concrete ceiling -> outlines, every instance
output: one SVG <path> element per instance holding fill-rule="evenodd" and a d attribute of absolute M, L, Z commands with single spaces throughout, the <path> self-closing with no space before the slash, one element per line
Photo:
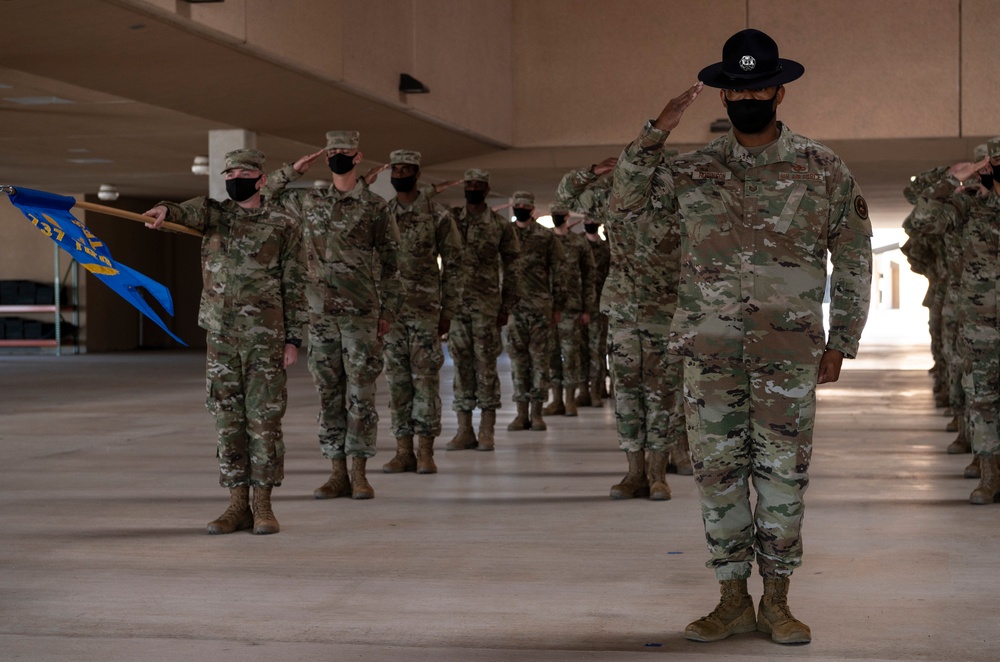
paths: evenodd
<path fill-rule="evenodd" d="M 95 193 L 101 184 L 114 184 L 125 197 L 183 199 L 207 192 L 207 179 L 190 173 L 193 157 L 207 154 L 208 130 L 241 128 L 255 132 L 271 166 L 288 162 L 321 146 L 323 132 L 335 126 L 361 130 L 366 155 L 382 158 L 402 144 L 424 152 L 424 177 L 431 181 L 459 178 L 466 167 L 483 167 L 492 171 L 494 192 L 503 195 L 520 188 L 535 191 L 541 209 L 547 208 L 559 179 L 568 170 L 619 153 L 621 145 L 534 149 L 509 148 L 342 88 L 207 35 L 193 32 L 115 0 L 2 0 L 0 14 L 6 29 L 0 46 L 0 182 L 68 194 Z M 908 207 L 900 192 L 909 176 L 932 166 L 967 159 L 980 138 L 830 142 L 849 164 L 866 193 L 876 226 L 897 228 Z M 311 169 L 307 179 L 328 179 L 322 162 Z M 458 203 L 461 194 L 453 190 L 441 199 Z"/>

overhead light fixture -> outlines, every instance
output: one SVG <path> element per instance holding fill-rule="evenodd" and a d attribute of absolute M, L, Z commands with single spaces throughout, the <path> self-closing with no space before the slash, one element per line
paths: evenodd
<path fill-rule="evenodd" d="M 428 93 L 430 90 L 420 81 L 408 74 L 402 73 L 404 74 L 400 74 L 399 91 L 405 94 L 415 94 Z"/>
<path fill-rule="evenodd" d="M 732 124 L 728 118 L 721 118 L 712 122 L 710 126 L 710 132 L 715 133 L 726 133 L 732 128 Z"/>
<path fill-rule="evenodd" d="M 118 199 L 120 194 L 114 185 L 102 184 L 99 188 L 97 195 L 98 199 L 105 201 L 113 201 Z"/>
<path fill-rule="evenodd" d="M 205 156 L 196 156 L 191 166 L 191 173 L 197 175 L 210 175 L 209 164 L 209 157 Z"/>
<path fill-rule="evenodd" d="M 57 105 L 68 104 L 73 104 L 73 101 L 58 97 L 52 96 L 37 96 L 35 97 L 5 97 L 3 101 L 14 103 L 25 106 Z"/>

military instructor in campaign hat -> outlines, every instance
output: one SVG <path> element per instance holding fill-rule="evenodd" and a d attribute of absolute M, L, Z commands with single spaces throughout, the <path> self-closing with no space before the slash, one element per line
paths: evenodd
<path fill-rule="evenodd" d="M 821 144 L 797 134 L 776 119 L 776 110 L 785 98 L 785 86 L 803 75 L 803 65 L 781 57 L 774 39 L 751 28 L 733 35 L 723 46 L 722 61 L 700 71 L 697 83 L 671 101 L 623 152 L 615 168 L 608 213 L 622 223 L 636 223 L 648 216 L 676 215 L 680 225 L 682 261 L 677 308 L 668 338 L 668 351 L 684 357 L 685 415 L 710 557 L 723 596 L 714 611 L 686 626 L 685 637 L 697 641 L 715 641 L 739 633 L 761 631 L 782 644 L 805 644 L 811 640 L 811 629 L 792 615 L 786 599 L 791 575 L 802 559 L 801 528 L 812 443 L 817 384 L 838 380 L 843 358 L 854 358 L 869 308 L 872 256 L 867 205 L 854 179 L 839 157 Z M 732 130 L 697 151 L 666 158 L 664 142 L 705 86 L 715 87 L 732 123 Z M 757 613 L 746 585 L 755 558 L 765 586 Z M 828 253 L 831 259 L 829 334 L 824 331 L 823 308 Z M 758 498 L 751 509 L 750 483 Z"/>

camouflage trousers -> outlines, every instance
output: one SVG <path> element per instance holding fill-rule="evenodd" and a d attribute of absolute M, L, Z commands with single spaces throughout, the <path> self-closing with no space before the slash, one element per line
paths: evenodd
<path fill-rule="evenodd" d="M 759 365 L 725 361 L 684 358 L 684 397 L 688 435 L 710 556 L 707 567 L 714 569 L 718 580 L 749 578 L 754 553 L 762 577 L 787 576 L 802 563 L 801 527 L 804 510 L 803 495 L 807 487 L 815 411 L 818 364 L 795 364 L 788 362 Z M 750 482 L 756 491 L 756 506 L 751 513 Z"/>
<path fill-rule="evenodd" d="M 548 387 L 550 355 L 549 350 L 550 327 L 552 319 L 551 309 L 531 309 L 517 308 L 513 313 L 507 330 L 508 342 L 508 353 L 510 357 L 514 395 L 513 402 L 544 401 Z"/>
<path fill-rule="evenodd" d="M 928 327 L 931 338 L 931 351 L 934 362 L 933 377 L 935 387 L 946 388 L 946 358 L 944 354 L 942 339 L 942 330 L 943 318 L 942 311 L 944 304 L 944 293 L 941 288 L 936 288 L 933 293 L 928 308 L 929 314 Z"/>
<path fill-rule="evenodd" d="M 433 319 L 421 319 L 397 320 L 384 338 L 383 354 L 389 391 L 389 403 L 394 437 L 411 437 L 415 435 L 435 437 L 441 434 L 440 370 L 444 361 L 440 338 L 438 334 L 438 320 L 436 314 Z"/>
<path fill-rule="evenodd" d="M 287 405 L 286 374 L 283 365 L 283 340 L 270 338 L 234 336 L 208 332 L 206 376 L 207 394 L 206 406 L 215 419 L 221 486 L 229 488 L 247 485 L 263 486 L 278 486 L 282 482 L 285 450 L 283 442 L 281 423 Z"/>
<path fill-rule="evenodd" d="M 965 397 L 962 383 L 965 370 L 965 361 L 961 358 L 959 343 L 959 323 L 957 318 L 958 308 L 954 293 L 950 289 L 942 309 L 940 330 L 941 336 L 941 352 L 945 368 L 945 380 L 942 385 L 948 394 L 949 405 L 960 409 L 965 407 Z"/>
<path fill-rule="evenodd" d="M 320 400 L 319 425 L 319 442 L 323 456 L 332 459 L 348 456 L 370 457 L 375 456 L 378 416 L 375 406 L 376 380 L 383 367 L 381 354 L 382 340 L 377 337 L 377 320 L 373 317 L 341 317 L 310 315 L 308 363 Z"/>
<path fill-rule="evenodd" d="M 608 345 L 609 323 L 607 315 L 600 313 L 593 315 L 589 324 L 582 328 L 583 334 L 581 357 L 581 381 L 594 382 L 601 384 L 605 383 L 608 373 Z"/>
<path fill-rule="evenodd" d="M 500 384 L 497 368 L 497 360 L 502 351 L 502 344 L 496 316 L 477 313 L 460 313 L 452 322 L 448 337 L 448 348 L 454 364 L 453 395 L 453 410 L 463 412 L 470 412 L 478 406 L 481 410 L 497 410 L 501 405 Z"/>
<path fill-rule="evenodd" d="M 583 327 L 579 324 L 580 312 L 564 312 L 560 321 L 549 336 L 549 345 L 551 354 L 550 373 L 550 381 L 553 386 L 562 386 L 566 388 L 575 387 L 582 381 L 581 362 L 581 348 L 583 344 Z"/>
<path fill-rule="evenodd" d="M 646 449 L 669 452 L 686 435 L 682 394 L 682 357 L 670 355 L 666 351 L 669 326 L 624 324 L 617 322 L 611 328 L 609 336 L 612 382 L 614 386 L 615 414 L 619 448 L 624 451 L 632 452 Z"/>
<path fill-rule="evenodd" d="M 978 455 L 994 455 L 1000 453 L 1000 426 L 997 421 L 1000 416 L 1000 342 L 995 347 L 984 349 L 978 346 L 976 350 L 966 349 L 966 371 L 963 377 L 963 384 L 966 396 L 966 409 L 969 432 L 973 452 Z"/>

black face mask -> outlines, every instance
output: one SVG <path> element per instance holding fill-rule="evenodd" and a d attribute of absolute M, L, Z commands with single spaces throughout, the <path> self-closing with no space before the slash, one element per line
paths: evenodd
<path fill-rule="evenodd" d="M 417 176 L 415 174 L 405 177 L 391 177 L 390 182 L 395 191 L 402 193 L 407 193 L 412 191 L 416 185 Z"/>
<path fill-rule="evenodd" d="M 601 224 L 595 223 L 584 223 L 585 232 L 588 234 L 596 235 Z"/>
<path fill-rule="evenodd" d="M 466 201 L 469 205 L 480 205 L 484 203 L 486 198 L 486 191 L 480 190 L 465 190 L 464 193 Z"/>
<path fill-rule="evenodd" d="M 555 227 L 560 227 L 566 223 L 567 217 L 565 214 L 553 214 L 551 217 Z"/>
<path fill-rule="evenodd" d="M 994 176 L 991 172 L 990 174 L 980 174 L 980 177 L 982 186 L 988 190 L 992 190 L 994 181 Z"/>
<path fill-rule="evenodd" d="M 532 210 L 523 208 L 513 208 L 513 214 L 516 220 L 522 222 L 526 221 L 530 219 L 532 214 Z"/>
<path fill-rule="evenodd" d="M 228 195 L 233 201 L 240 202 L 246 201 L 254 195 L 257 191 L 256 183 L 260 181 L 261 175 L 256 178 L 239 178 L 227 179 L 225 182 L 226 191 Z"/>
<path fill-rule="evenodd" d="M 334 174 L 341 175 L 347 174 L 354 169 L 355 165 L 353 162 L 355 156 L 351 155 L 338 153 L 328 157 L 328 164 L 330 169 Z"/>
<path fill-rule="evenodd" d="M 761 132 L 775 116 L 775 109 L 773 105 L 776 98 L 777 93 L 769 100 L 746 99 L 733 101 L 726 100 L 727 113 L 734 128 L 745 134 L 755 134 Z"/>

